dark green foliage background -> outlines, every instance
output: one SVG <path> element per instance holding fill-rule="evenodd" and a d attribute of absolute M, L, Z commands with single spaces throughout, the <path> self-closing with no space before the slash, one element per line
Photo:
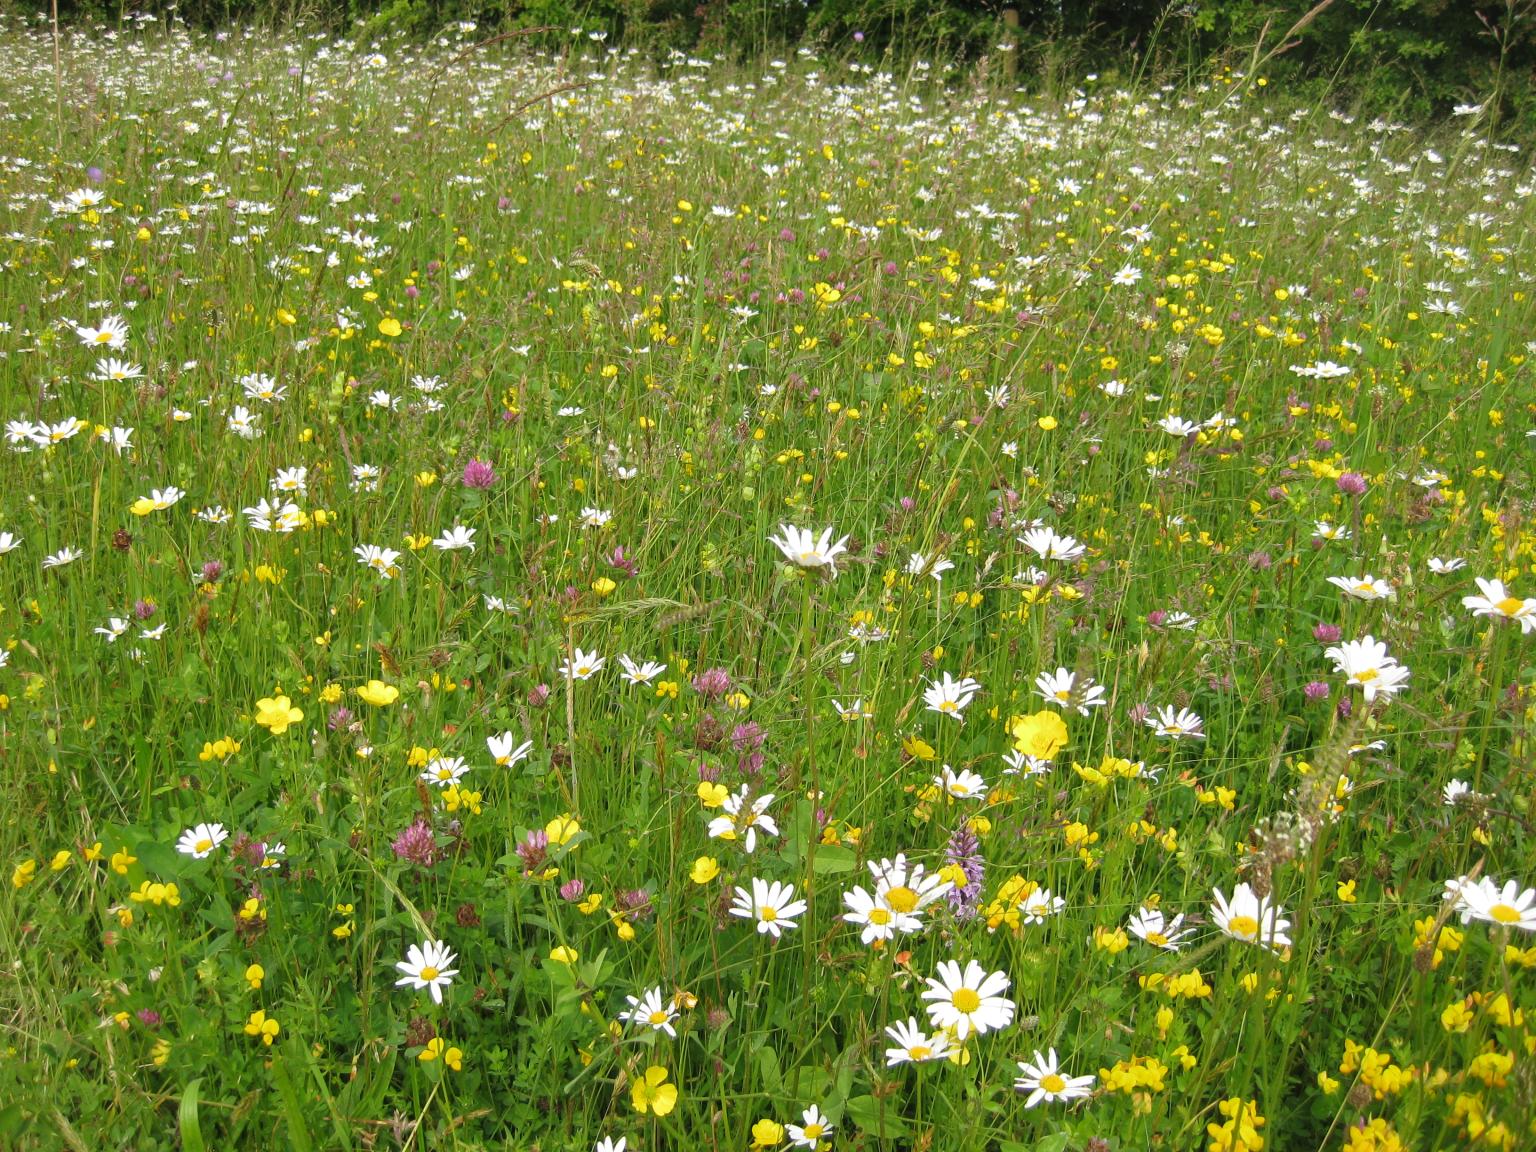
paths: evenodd
<path fill-rule="evenodd" d="M 1229 65 L 1237 69 L 1277 49 L 1263 70 L 1275 82 L 1309 86 L 1335 102 L 1352 103 L 1365 112 L 1419 120 L 1447 115 L 1457 105 L 1489 102 L 1499 124 L 1536 132 L 1536 0 L 1333 0 L 1291 36 L 1285 36 L 1314 6 L 1307 0 L 1203 0 L 1169 3 L 1152 0 L 1017 0 L 1019 79 L 1029 85 L 1095 70 L 1108 79 L 1127 74 L 1180 76 Z M 255 21 L 281 28 L 299 21 L 345 29 L 362 23 L 368 32 L 426 36 L 455 21 L 472 20 L 489 35 L 504 29 L 555 26 L 566 39 L 573 28 L 609 31 L 611 44 L 636 45 L 648 51 L 722 52 L 744 56 L 804 43 L 874 59 L 941 55 L 975 61 L 994 51 L 1004 35 L 1001 0 L 306 0 L 188 0 L 140 5 L 111 0 L 58 0 L 61 20 L 117 23 L 139 11 L 205 28 Z"/>

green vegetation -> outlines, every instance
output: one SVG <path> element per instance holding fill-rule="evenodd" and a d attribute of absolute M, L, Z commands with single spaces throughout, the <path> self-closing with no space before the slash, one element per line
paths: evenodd
<path fill-rule="evenodd" d="M 1265 68 L 1218 68 L 1192 85 L 1079 76 L 1056 97 L 997 90 L 975 66 L 798 51 L 753 64 L 616 47 L 562 30 L 558 50 L 450 28 L 424 45 L 297 30 L 205 36 L 157 27 L 65 36 L 57 71 L 46 25 L 11 21 L 0 88 L 0 420 L 0 944 L 0 1146 L 22 1148 L 994 1149 L 998 1151 L 1524 1149 L 1536 1142 L 1532 742 L 1536 565 L 1531 464 L 1535 175 L 1475 100 L 1433 135 L 1303 101 Z"/>

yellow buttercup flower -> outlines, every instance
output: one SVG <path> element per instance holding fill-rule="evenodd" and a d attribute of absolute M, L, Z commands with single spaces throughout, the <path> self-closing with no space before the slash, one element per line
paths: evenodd
<path fill-rule="evenodd" d="M 281 695 L 275 698 L 263 698 L 257 701 L 256 724 L 269 729 L 273 735 L 283 735 L 291 725 L 301 722 L 304 718 L 304 711 L 293 706 L 289 696 Z"/>
<path fill-rule="evenodd" d="M 664 1067 L 653 1065 L 646 1069 L 643 1077 L 635 1081 L 631 1087 L 631 1102 L 636 1111 L 642 1114 L 651 1112 L 660 1117 L 667 1116 L 675 1107 L 680 1093 L 675 1085 L 667 1083 L 668 1071 Z"/>
<path fill-rule="evenodd" d="M 376 679 L 368 680 L 366 685 L 356 689 L 356 694 L 366 703 L 376 707 L 385 707 L 395 702 L 399 698 L 400 693 L 398 688 Z"/>
<path fill-rule="evenodd" d="M 1008 730 L 1015 742 L 1015 751 L 1043 760 L 1051 759 L 1068 741 L 1068 731 L 1065 723 L 1055 711 L 1043 710 L 1029 716 L 1010 718 Z"/>

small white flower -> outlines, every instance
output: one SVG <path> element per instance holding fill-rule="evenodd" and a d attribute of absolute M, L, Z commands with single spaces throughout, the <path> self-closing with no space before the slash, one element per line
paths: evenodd
<path fill-rule="evenodd" d="M 794 885 L 753 878 L 751 891 L 739 887 L 735 888 L 730 914 L 741 918 L 754 920 L 758 934 L 767 934 L 777 940 L 784 930 L 798 927 L 793 919 L 807 910 L 807 901 L 794 899 L 795 891 Z"/>
<path fill-rule="evenodd" d="M 216 847 L 227 839 L 228 833 L 222 824 L 201 823 L 183 832 L 176 845 L 177 851 L 197 859 L 204 859 L 210 855 Z"/>
<path fill-rule="evenodd" d="M 398 987 L 408 985 L 417 990 L 427 987 L 435 1003 L 442 1004 L 442 990 L 452 984 L 452 977 L 457 974 L 457 970 L 450 967 L 457 957 L 443 942 L 429 940 L 420 945 L 411 945 L 408 950 L 407 959 L 394 965 L 404 974 L 396 983 Z"/>

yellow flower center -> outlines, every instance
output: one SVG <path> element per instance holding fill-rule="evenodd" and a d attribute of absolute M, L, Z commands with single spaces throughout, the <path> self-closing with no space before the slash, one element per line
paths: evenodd
<path fill-rule="evenodd" d="M 431 981 L 436 979 L 439 975 L 439 970 L 431 966 L 424 966 L 419 973 L 419 978 L 424 981 Z"/>
<path fill-rule="evenodd" d="M 892 909 L 901 913 L 911 913 L 916 909 L 918 902 L 918 894 L 911 888 L 904 885 L 889 889 L 885 894 L 885 899 Z"/>
<path fill-rule="evenodd" d="M 205 837 L 196 841 L 194 848 L 195 852 L 200 853 L 209 851 L 214 846 L 212 840 Z"/>
<path fill-rule="evenodd" d="M 778 918 L 778 913 L 776 909 L 772 907 L 765 907 L 759 910 L 759 916 L 760 920 L 770 923 L 775 922 Z"/>
<path fill-rule="evenodd" d="M 892 915 L 888 910 L 876 907 L 871 910 L 868 917 L 869 922 L 878 926 L 883 926 L 890 923 L 892 919 Z"/>
<path fill-rule="evenodd" d="M 1058 1094 L 1065 1090 L 1066 1084 L 1064 1078 L 1055 1073 L 1051 1073 L 1039 1079 L 1039 1087 L 1049 1093 Z"/>
<path fill-rule="evenodd" d="M 1522 918 L 1521 912 L 1511 905 L 1500 903 L 1492 906 L 1489 911 L 1491 918 L 1500 924 L 1511 924 L 1520 922 Z"/>
<path fill-rule="evenodd" d="M 655 1011 L 650 1014 L 648 1018 L 649 1022 L 654 1026 L 659 1026 L 668 1022 L 668 1017 L 666 1011 Z"/>
<path fill-rule="evenodd" d="M 1168 938 L 1163 933 L 1157 932 L 1151 932 L 1146 935 L 1146 940 L 1153 945 L 1161 947 L 1165 947 L 1168 942 Z"/>
<path fill-rule="evenodd" d="M 1259 925 L 1256 919 L 1248 916 L 1241 915 L 1230 918 L 1227 925 L 1228 931 L 1234 935 L 1249 939 L 1253 939 L 1257 937 L 1259 929 Z"/>
<path fill-rule="evenodd" d="M 1065 703 L 1070 701 L 1071 695 L 1070 691 L 1063 689 L 1055 692 L 1054 695 L 1057 700 Z"/>
<path fill-rule="evenodd" d="M 1356 681 L 1361 684 L 1369 683 L 1379 678 L 1379 672 L 1375 669 L 1367 669 L 1356 672 L 1355 677 Z"/>
<path fill-rule="evenodd" d="M 102 344 L 110 343 L 113 338 L 112 333 L 104 331 L 97 333 L 95 343 Z"/>
<path fill-rule="evenodd" d="M 908 1048 L 908 1055 L 914 1060 L 921 1061 L 929 1058 L 932 1051 L 929 1046 L 918 1044 Z"/>
<path fill-rule="evenodd" d="M 588 665 L 580 665 L 575 671 L 576 676 L 580 678 L 585 678 L 591 674 L 591 667 Z"/>
<path fill-rule="evenodd" d="M 956 710 L 957 706 L 955 702 L 946 700 L 939 704 L 938 709 L 942 712 L 950 713 Z"/>
<path fill-rule="evenodd" d="M 1513 597 L 1507 597 L 1494 605 L 1495 609 L 1506 616 L 1516 616 L 1524 606 L 1524 601 Z"/>
<path fill-rule="evenodd" d="M 824 1130 L 824 1126 L 820 1124 L 811 1124 L 805 1126 L 802 1130 L 804 1137 L 813 1141 L 818 1140 L 821 1136 Z"/>
<path fill-rule="evenodd" d="M 1370 595 L 1374 590 L 1374 584 L 1368 582 L 1356 583 L 1354 590 L 1355 592 Z"/>
<path fill-rule="evenodd" d="M 968 988 L 960 988 L 953 993 L 952 1002 L 955 1008 L 962 1013 L 971 1014 L 978 1010 L 981 1004 L 981 998 L 975 990 Z"/>

